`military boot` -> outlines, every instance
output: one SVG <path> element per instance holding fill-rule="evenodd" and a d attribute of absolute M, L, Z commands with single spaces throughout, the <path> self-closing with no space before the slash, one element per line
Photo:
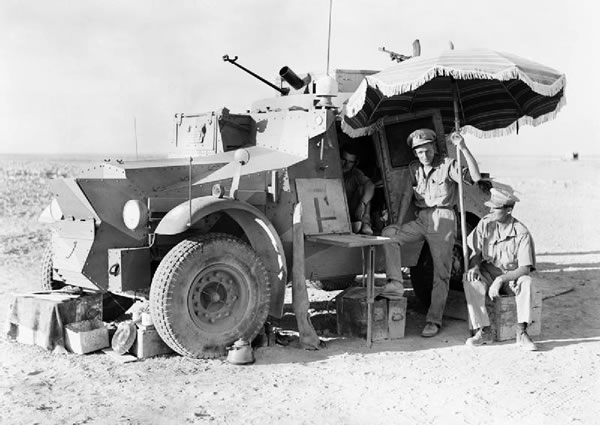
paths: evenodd
<path fill-rule="evenodd" d="M 374 232 L 373 232 L 372 228 L 369 223 L 362 223 L 362 226 L 360 232 L 362 234 L 369 235 L 373 235 Z"/>
<path fill-rule="evenodd" d="M 538 347 L 528 334 L 526 330 L 518 329 L 516 337 L 516 344 L 524 350 L 529 351 L 537 351 Z"/>
<path fill-rule="evenodd" d="M 480 346 L 486 344 L 493 344 L 493 339 L 491 331 L 489 327 L 484 327 L 478 329 L 474 336 L 471 337 L 466 340 L 466 345 L 473 346 Z"/>
<path fill-rule="evenodd" d="M 381 295 L 390 299 L 398 299 L 402 298 L 404 293 L 404 289 L 403 282 L 398 280 L 388 279 L 385 285 L 382 289 Z"/>

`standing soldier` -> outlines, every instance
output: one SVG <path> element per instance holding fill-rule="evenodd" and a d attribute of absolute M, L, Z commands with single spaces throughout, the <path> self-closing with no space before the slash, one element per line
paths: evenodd
<path fill-rule="evenodd" d="M 442 318 L 448 294 L 453 248 L 456 230 L 456 220 L 454 208 L 458 201 L 458 182 L 461 178 L 469 184 L 479 181 L 481 177 L 477 163 L 466 145 L 463 137 L 458 133 L 453 133 L 450 138 L 452 142 L 463 154 L 467 162 L 468 170 L 459 170 L 457 161 L 439 154 L 436 149 L 436 133 L 430 129 L 418 129 L 410 134 L 407 141 L 418 160 L 409 164 L 412 191 L 408 191 L 402 196 L 398 222 L 383 229 L 382 235 L 393 239 L 399 243 L 384 244 L 386 265 L 387 282 L 383 289 L 383 295 L 388 297 L 401 296 L 404 290 L 402 278 L 400 244 L 427 240 L 433 261 L 433 276 L 431 302 L 426 318 L 426 325 L 422 332 L 422 336 L 431 337 L 437 334 L 442 324 Z M 413 196 L 417 211 L 415 219 L 401 225 Z"/>
<path fill-rule="evenodd" d="M 527 327 L 532 318 L 532 297 L 534 281 L 529 274 L 535 269 L 535 253 L 533 240 L 527 228 L 512 216 L 513 207 L 519 199 L 508 191 L 492 188 L 490 201 L 484 204 L 490 208 L 490 213 L 482 219 L 469 237 L 469 246 L 471 250 L 470 268 L 466 274 L 465 293 L 472 328 L 476 331 L 475 335 L 466 341 L 467 345 L 478 346 L 492 342 L 489 317 L 485 305 L 485 299 L 489 287 L 489 296 L 492 300 L 502 294 L 515 295 L 518 327 L 516 341 L 519 346 L 528 351 L 536 351 L 537 347 L 528 334 Z"/>

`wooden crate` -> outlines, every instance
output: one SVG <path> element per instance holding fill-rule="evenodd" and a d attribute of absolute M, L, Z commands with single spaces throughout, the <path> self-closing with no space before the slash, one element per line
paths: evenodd
<path fill-rule="evenodd" d="M 337 322 L 338 334 L 345 336 L 365 338 L 367 334 L 367 319 L 368 307 L 366 293 L 366 288 L 356 287 L 351 287 L 337 297 L 336 304 Z M 398 300 L 391 300 L 379 297 L 374 300 L 372 311 L 372 341 L 403 338 L 405 333 L 406 311 L 407 301 L 405 297 Z"/>
<path fill-rule="evenodd" d="M 502 296 L 492 301 L 486 296 L 486 306 L 490 320 L 491 330 L 495 341 L 503 341 L 513 339 L 516 337 L 517 322 L 515 296 Z M 542 299 L 542 290 L 538 288 L 533 291 L 532 297 L 533 311 L 532 320 L 527 329 L 529 335 L 534 336 L 539 335 L 541 331 Z"/>
<path fill-rule="evenodd" d="M 407 307 L 407 299 L 405 298 L 395 300 L 388 300 L 388 327 L 389 339 L 396 339 L 403 338 L 405 335 L 406 313 Z"/>

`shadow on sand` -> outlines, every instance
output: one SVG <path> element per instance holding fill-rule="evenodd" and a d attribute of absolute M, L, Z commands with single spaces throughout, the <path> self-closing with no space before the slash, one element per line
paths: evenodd
<path fill-rule="evenodd" d="M 538 275 L 543 292 L 542 331 L 534 339 L 540 343 L 540 351 L 548 351 L 562 346 L 600 341 L 600 333 L 600 263 L 562 264 L 543 262 L 538 264 Z M 425 323 L 426 309 L 414 295 L 411 288 L 407 288 L 407 304 L 405 337 L 401 339 L 375 341 L 369 349 L 364 338 L 341 336 L 337 334 L 336 297 L 341 291 L 332 292 L 330 299 L 323 301 L 311 301 L 310 306 L 311 321 L 320 338 L 327 344 L 326 348 L 313 352 L 314 361 L 345 353 L 408 352 L 458 346 L 462 346 L 470 334 L 467 321 L 444 317 L 444 325 L 439 334 L 432 338 L 423 338 L 420 333 Z M 271 324 L 284 336 L 282 343 L 287 345 L 285 349 L 293 348 L 302 350 L 298 342 L 296 321 L 291 304 L 285 304 L 283 317 Z M 494 345 L 514 344 L 514 340 L 494 343 Z M 302 361 L 307 361 L 304 353 Z M 293 361 L 293 354 L 289 359 Z"/>

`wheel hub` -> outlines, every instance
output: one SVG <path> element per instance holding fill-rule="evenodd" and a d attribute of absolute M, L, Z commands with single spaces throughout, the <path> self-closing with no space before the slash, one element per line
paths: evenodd
<path fill-rule="evenodd" d="M 198 325 L 204 328 L 222 325 L 234 319 L 237 312 L 243 310 L 243 304 L 240 299 L 244 293 L 244 279 L 237 270 L 227 265 L 220 264 L 209 267 L 200 272 L 193 281 L 188 296 L 188 307 L 193 321 Z"/>

